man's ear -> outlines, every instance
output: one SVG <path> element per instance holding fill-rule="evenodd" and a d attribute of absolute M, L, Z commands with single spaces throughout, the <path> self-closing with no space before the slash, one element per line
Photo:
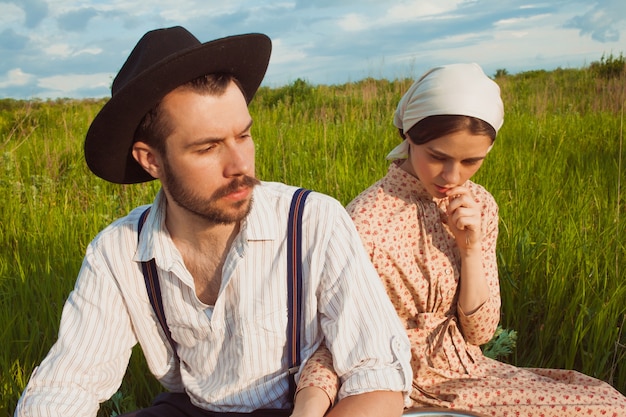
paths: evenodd
<path fill-rule="evenodd" d="M 143 168 L 146 171 L 154 178 L 160 178 L 161 174 L 161 163 L 159 155 L 156 152 L 153 147 L 142 141 L 138 141 L 133 144 L 132 150 L 132 154 L 134 158 Z"/>

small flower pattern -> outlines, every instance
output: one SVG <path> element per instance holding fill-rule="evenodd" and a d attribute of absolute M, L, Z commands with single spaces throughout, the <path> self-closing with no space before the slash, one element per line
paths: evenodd
<path fill-rule="evenodd" d="M 446 199 L 432 198 L 419 180 L 399 168 L 398 163 L 392 163 L 386 176 L 363 192 L 347 206 L 367 250 L 406 329 L 412 345 L 413 390 L 410 396 L 414 407 L 438 407 L 468 411 L 487 416 L 523 416 L 527 417 L 572 416 L 626 416 L 626 398 L 607 383 L 572 370 L 565 370 L 516 367 L 484 357 L 479 346 L 492 338 L 500 317 L 500 298 L 496 254 L 498 227 L 498 207 L 492 196 L 481 186 L 470 181 L 466 184 L 482 207 L 483 252 L 485 277 L 490 286 L 491 296 L 478 310 L 466 316 L 457 305 L 457 290 L 460 280 L 460 257 L 454 238 L 447 226 Z M 338 381 L 332 370 L 332 355 L 323 347 L 315 353 L 303 370 L 299 387 L 314 386 L 324 389 L 331 399 L 336 396 Z"/>
<path fill-rule="evenodd" d="M 322 344 L 306 363 L 302 371 L 296 390 L 296 395 L 302 389 L 306 387 L 316 387 L 322 389 L 328 396 L 332 405 L 335 402 L 340 384 L 339 379 L 334 370 L 332 356 L 329 350 Z"/>

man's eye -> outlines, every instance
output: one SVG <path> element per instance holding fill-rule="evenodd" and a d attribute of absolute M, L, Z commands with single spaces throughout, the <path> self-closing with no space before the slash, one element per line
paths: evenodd
<path fill-rule="evenodd" d="M 210 145 L 212 146 L 205 147 L 198 150 L 198 153 L 205 154 L 203 153 L 207 153 L 211 151 L 215 148 L 215 145 Z"/>

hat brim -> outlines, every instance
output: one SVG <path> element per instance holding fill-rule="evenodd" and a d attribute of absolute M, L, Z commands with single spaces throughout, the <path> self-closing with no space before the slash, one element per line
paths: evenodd
<path fill-rule="evenodd" d="M 131 151 L 135 132 L 140 122 L 147 112 L 157 104 L 166 94 L 185 83 L 203 75 L 217 73 L 228 73 L 233 75 L 241 85 L 248 104 L 254 96 L 263 79 L 268 66 L 271 52 L 271 40 L 264 34 L 246 34 L 228 37 L 201 44 L 169 57 L 142 72 L 112 96 L 95 117 L 87 133 L 84 148 L 86 162 L 93 173 L 100 177 L 113 183 L 126 184 L 146 182 L 154 179 L 134 159 Z"/>

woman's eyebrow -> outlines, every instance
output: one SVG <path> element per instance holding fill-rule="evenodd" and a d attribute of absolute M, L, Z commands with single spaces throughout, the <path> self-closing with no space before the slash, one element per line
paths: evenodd
<path fill-rule="evenodd" d="M 433 155 L 438 157 L 452 159 L 450 158 L 454 158 L 452 156 L 445 153 L 437 150 L 433 148 L 427 148 Z M 479 161 L 485 159 L 486 155 L 482 156 L 479 156 L 467 158 L 464 158 L 463 161 L 469 161 L 474 162 Z"/>

